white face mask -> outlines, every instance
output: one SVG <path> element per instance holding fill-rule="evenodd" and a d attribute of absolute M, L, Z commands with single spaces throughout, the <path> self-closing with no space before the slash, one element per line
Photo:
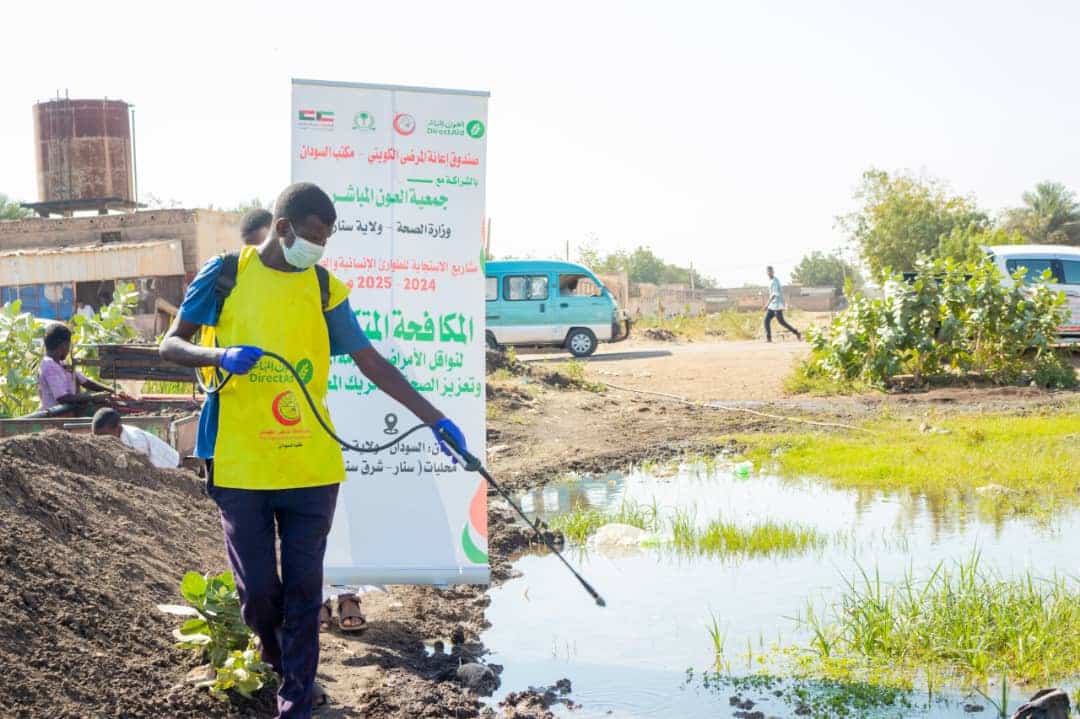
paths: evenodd
<path fill-rule="evenodd" d="M 284 238 L 278 237 L 286 260 L 289 264 L 298 269 L 307 269 L 317 264 L 323 255 L 325 247 L 296 235 L 294 230 L 294 240 L 291 247 L 286 245 Z"/>

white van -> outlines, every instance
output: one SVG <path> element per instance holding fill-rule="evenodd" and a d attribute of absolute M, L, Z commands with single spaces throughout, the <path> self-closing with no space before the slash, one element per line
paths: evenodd
<path fill-rule="evenodd" d="M 1045 245 L 1003 245 L 986 248 L 993 262 L 1006 277 L 1006 282 L 1012 283 L 1011 275 L 1022 267 L 1027 268 L 1025 282 L 1035 283 L 1047 269 L 1052 273 L 1053 281 L 1050 288 L 1064 292 L 1071 315 L 1059 329 L 1062 340 L 1069 342 L 1080 342 L 1080 247 Z"/>

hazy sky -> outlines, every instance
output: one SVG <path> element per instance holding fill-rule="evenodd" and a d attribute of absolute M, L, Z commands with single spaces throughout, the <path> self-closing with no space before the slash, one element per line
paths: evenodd
<path fill-rule="evenodd" d="M 1047 178 L 1080 188 L 1080 100 L 1077 52 L 1080 4 L 1073 2 L 828 1 L 652 2 L 363 2 L 68 3 L 18 1 L 3 8 L 4 111 L 0 115 L 0 192 L 35 200 L 31 105 L 67 88 L 72 97 L 116 97 L 135 104 L 140 193 L 197 205 L 228 206 L 255 196 L 269 200 L 289 181 L 289 80 L 293 77 L 490 90 L 488 196 L 495 254 L 559 255 L 594 235 L 601 250 L 650 245 L 663 256 L 734 284 L 761 279 L 763 264 L 774 263 L 784 275 L 807 250 L 835 248 L 843 242 L 833 218 L 850 208 L 850 194 L 864 168 L 908 168 L 943 178 L 991 211 L 1018 203 L 1020 192 Z"/>

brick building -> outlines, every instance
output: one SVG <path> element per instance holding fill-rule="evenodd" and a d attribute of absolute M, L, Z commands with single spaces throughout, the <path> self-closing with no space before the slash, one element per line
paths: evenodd
<path fill-rule="evenodd" d="M 29 219 L 0 222 L 0 302 L 22 299 L 23 309 L 41 318 L 67 320 L 84 305 L 96 310 L 109 301 L 117 282 L 135 283 L 140 295 L 136 325 L 146 332 L 161 331 L 154 319 L 159 309 L 174 309 L 182 300 L 184 289 L 202 263 L 214 255 L 240 246 L 239 217 L 232 213 L 198 209 L 162 209 L 120 214 Z"/>

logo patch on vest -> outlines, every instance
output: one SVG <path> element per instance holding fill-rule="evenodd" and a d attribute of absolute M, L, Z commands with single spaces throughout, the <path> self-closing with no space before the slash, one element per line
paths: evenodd
<path fill-rule="evenodd" d="M 280 424 L 287 427 L 297 425 L 301 420 L 301 414 L 299 401 L 292 390 L 286 390 L 275 396 L 272 402 L 271 409 L 275 420 Z"/>

